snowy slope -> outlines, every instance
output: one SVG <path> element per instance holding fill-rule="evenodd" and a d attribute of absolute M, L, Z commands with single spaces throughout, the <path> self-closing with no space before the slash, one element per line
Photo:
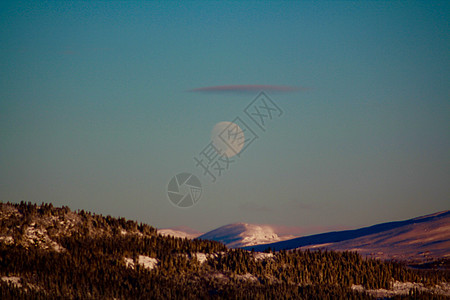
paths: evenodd
<path fill-rule="evenodd" d="M 450 257 L 450 210 L 438 213 L 403 221 L 384 223 L 360 229 L 326 233 L 302 237 L 275 243 L 250 247 L 246 249 L 254 248 L 257 252 L 269 248 L 276 250 L 301 248 L 302 249 L 312 248 L 314 249 L 347 250 L 357 251 L 363 255 L 384 259 L 415 260 L 423 260 L 429 258 L 435 258 Z"/>
<path fill-rule="evenodd" d="M 223 243 L 229 247 L 234 248 L 254 245 L 274 242 L 281 241 L 285 239 L 292 238 L 292 236 L 284 237 L 280 237 L 270 225 L 259 225 L 243 223 L 234 223 L 217 228 L 198 237 L 198 238 L 218 241 Z"/>
<path fill-rule="evenodd" d="M 347 250 L 356 251 L 365 256 L 383 259 L 390 259 L 414 261 L 415 260 L 419 261 L 429 258 L 450 258 L 450 216 L 442 218 L 437 218 L 431 221 L 427 222 L 408 224 L 401 227 L 369 235 L 345 241 L 330 244 L 324 248 L 341 251 Z M 307 246 L 304 248 L 311 248 L 311 246 Z M 312 247 L 317 248 L 317 246 Z"/>
<path fill-rule="evenodd" d="M 170 236 L 184 238 L 192 239 L 196 238 L 202 234 L 202 233 L 187 227 L 173 227 L 175 228 L 159 229 L 158 228 L 158 233 L 164 236 Z"/>

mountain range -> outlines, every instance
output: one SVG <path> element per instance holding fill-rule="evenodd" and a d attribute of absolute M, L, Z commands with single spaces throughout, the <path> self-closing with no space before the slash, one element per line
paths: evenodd
<path fill-rule="evenodd" d="M 375 225 L 358 229 L 332 232 L 317 234 L 269 244 L 263 244 L 252 247 L 246 247 L 246 249 L 253 249 L 256 251 L 263 251 L 269 248 L 273 250 L 290 249 L 324 249 L 342 251 L 355 251 L 362 255 L 376 258 L 413 261 L 420 261 L 439 258 L 446 258 L 450 257 L 450 211 L 445 211 L 432 214 L 402 221 L 390 222 Z"/>
<path fill-rule="evenodd" d="M 437 213 L 401 221 L 383 223 L 358 229 L 337 231 L 298 237 L 282 235 L 278 233 L 275 226 L 243 223 L 234 223 L 223 226 L 203 234 L 168 229 L 158 230 L 159 233 L 183 237 L 205 239 L 222 242 L 229 248 L 243 248 L 248 250 L 263 251 L 270 249 L 274 250 L 307 249 L 323 249 L 342 251 L 355 251 L 364 256 L 382 259 L 388 259 L 414 261 L 423 261 L 450 257 L 450 211 L 443 211 Z"/>

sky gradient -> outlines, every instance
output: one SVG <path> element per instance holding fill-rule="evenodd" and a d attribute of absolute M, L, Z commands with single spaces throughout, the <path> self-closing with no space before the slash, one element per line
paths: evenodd
<path fill-rule="evenodd" d="M 179 2 L 3 1 L 0 5 L 0 201 L 45 202 L 138 220 L 159 227 L 187 226 L 203 231 L 234 222 L 265 223 L 288 227 L 317 228 L 350 228 L 409 218 L 450 208 L 450 29 L 450 5 L 448 1 L 362 2 Z M 194 93 L 191 89 L 227 85 L 261 85 L 303 87 L 295 93 L 267 93 L 284 113 L 269 124 L 265 132 L 257 131 L 259 137 L 215 184 L 203 176 L 193 159 L 208 143 L 215 123 L 234 120 L 258 93 Z M 179 209 L 170 204 L 166 194 L 169 180 L 181 171 L 198 175 L 203 187 L 202 199 L 190 209 Z"/>

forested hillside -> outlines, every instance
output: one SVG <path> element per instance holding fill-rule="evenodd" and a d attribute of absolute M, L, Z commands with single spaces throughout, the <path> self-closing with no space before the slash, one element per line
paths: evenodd
<path fill-rule="evenodd" d="M 259 253 L 240 249 L 228 249 L 221 243 L 204 240 L 195 240 L 167 237 L 158 234 L 156 228 L 121 218 L 106 217 L 82 211 L 73 212 L 67 207 L 55 208 L 50 204 L 37 205 L 28 203 L 13 204 L 0 203 L 0 299 L 26 298 L 30 299 L 49 298 L 88 299 L 203 298 L 216 298 L 220 299 L 241 298 L 253 299 L 276 298 L 364 299 L 372 297 L 363 291 L 383 288 L 390 289 L 394 282 L 413 282 L 422 285 L 424 289 L 411 289 L 409 293 L 421 298 L 445 298 L 435 294 L 443 291 L 450 278 L 447 271 L 414 270 L 400 264 L 366 259 L 352 252 L 287 251 Z"/>

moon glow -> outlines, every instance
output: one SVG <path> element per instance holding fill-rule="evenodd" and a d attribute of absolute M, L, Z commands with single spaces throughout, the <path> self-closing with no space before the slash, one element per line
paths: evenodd
<path fill-rule="evenodd" d="M 236 124 L 232 122 L 224 121 L 216 124 L 213 129 L 211 133 L 211 140 L 219 155 L 224 155 L 229 158 L 239 154 L 244 146 L 245 142 L 245 138 L 243 130 Z"/>

